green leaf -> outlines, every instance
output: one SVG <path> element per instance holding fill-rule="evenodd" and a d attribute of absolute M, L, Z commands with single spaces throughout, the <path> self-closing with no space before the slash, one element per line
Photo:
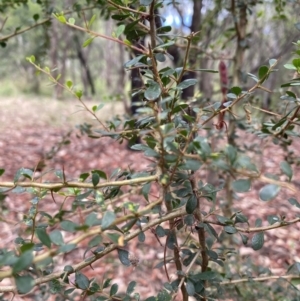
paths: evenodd
<path fill-rule="evenodd" d="M 81 175 L 80 173 L 79 179 L 82 183 L 83 182 L 88 178 L 90 174 L 88 173 L 82 173 Z"/>
<path fill-rule="evenodd" d="M 266 79 L 266 75 L 267 75 L 269 71 L 269 67 L 267 66 L 262 66 L 259 68 L 258 75 L 260 80 L 262 79 Z"/>
<path fill-rule="evenodd" d="M 98 174 L 100 178 L 107 180 L 107 176 L 105 172 L 101 170 L 92 170 L 92 173 L 97 173 Z"/>
<path fill-rule="evenodd" d="M 147 202 L 149 202 L 149 201 L 148 197 L 151 186 L 151 182 L 144 184 L 141 191 L 143 195 Z"/>
<path fill-rule="evenodd" d="M 298 201 L 294 198 L 289 198 L 288 201 L 291 205 L 296 206 L 298 208 L 300 208 L 300 205 Z"/>
<path fill-rule="evenodd" d="M 269 201 L 276 197 L 279 192 L 281 188 L 280 186 L 273 184 L 269 184 L 265 186 L 259 191 L 259 196 L 262 201 Z"/>
<path fill-rule="evenodd" d="M 94 39 L 94 37 L 92 37 L 88 39 L 83 43 L 82 47 L 87 47 L 90 43 L 91 45 L 91 43 Z"/>
<path fill-rule="evenodd" d="M 94 22 L 96 18 L 96 15 L 94 14 L 89 21 L 88 26 L 88 28 L 92 28 L 91 27 Z"/>
<path fill-rule="evenodd" d="M 31 250 L 29 250 L 20 255 L 20 256 L 14 264 L 13 267 L 13 272 L 14 274 L 18 273 L 22 271 L 30 266 L 33 260 L 33 255 Z"/>
<path fill-rule="evenodd" d="M 83 94 L 82 90 L 77 90 L 76 92 L 75 90 L 75 95 L 76 95 L 78 99 L 82 99 L 81 98 Z"/>
<path fill-rule="evenodd" d="M 300 60 L 298 57 L 296 60 L 295 58 L 292 62 L 292 63 L 297 69 L 300 68 Z"/>
<path fill-rule="evenodd" d="M 288 176 L 289 180 L 290 181 L 291 181 L 293 174 L 292 168 L 291 168 L 290 164 L 286 161 L 282 161 L 280 164 L 280 168 L 283 173 Z"/>
<path fill-rule="evenodd" d="M 172 29 L 172 27 L 168 25 L 160 27 L 159 27 L 156 32 L 159 34 L 159 33 L 163 33 L 170 32 Z M 172 42 L 174 43 L 170 45 L 176 44 L 175 43 L 175 41 L 171 41 L 168 43 Z"/>
<path fill-rule="evenodd" d="M 75 23 L 75 19 L 73 18 L 69 18 L 68 21 L 69 24 L 74 25 Z"/>
<path fill-rule="evenodd" d="M 123 33 L 125 29 L 125 25 L 123 24 L 122 24 L 118 26 L 115 33 L 115 37 L 118 38 L 119 38 L 119 36 Z"/>
<path fill-rule="evenodd" d="M 286 64 L 283 66 L 287 69 L 292 70 L 297 70 L 297 69 L 294 65 L 290 64 Z"/>
<path fill-rule="evenodd" d="M 24 168 L 20 168 L 16 173 L 15 177 L 14 178 L 14 182 L 17 182 L 19 180 L 21 176 L 23 176 L 31 180 L 32 180 L 33 175 L 33 171 L 30 169 Z"/>
<path fill-rule="evenodd" d="M 75 275 L 75 285 L 79 288 L 83 290 L 87 290 L 89 288 L 90 282 L 88 278 L 83 274 L 80 272 L 76 272 Z"/>
<path fill-rule="evenodd" d="M 139 242 L 143 243 L 144 242 L 146 237 L 145 236 L 144 232 L 140 232 L 138 235 L 138 238 Z"/>
<path fill-rule="evenodd" d="M 92 212 L 86 217 L 85 222 L 85 224 L 89 226 L 93 226 L 98 224 L 99 221 L 97 217 L 97 214 L 93 212 Z"/>
<path fill-rule="evenodd" d="M 234 88 L 233 86 L 230 90 L 230 92 L 236 95 L 237 96 L 241 94 L 242 90 L 240 87 L 236 86 Z"/>
<path fill-rule="evenodd" d="M 31 63 L 35 63 L 35 56 L 33 55 L 29 56 L 31 57 L 26 57 L 26 60 L 30 62 Z"/>
<path fill-rule="evenodd" d="M 251 247 L 252 245 L 253 250 L 258 250 L 262 248 L 264 243 L 264 233 L 262 232 L 257 232 L 259 233 L 255 233 L 253 237 L 251 243 Z"/>
<path fill-rule="evenodd" d="M 49 236 L 50 236 L 51 241 L 56 245 L 60 246 L 64 244 L 63 236 L 62 235 L 60 231 L 59 230 L 55 230 L 51 232 L 50 232 Z"/>
<path fill-rule="evenodd" d="M 58 251 L 60 253 L 67 253 L 75 249 L 76 248 L 76 244 L 68 244 L 61 246 Z"/>
<path fill-rule="evenodd" d="M 51 240 L 45 229 L 46 228 L 37 228 L 36 231 L 36 233 L 39 239 L 43 244 L 49 248 L 51 248 Z"/>
<path fill-rule="evenodd" d="M 40 17 L 39 14 L 35 14 L 34 13 L 33 18 L 36 22 L 39 20 Z"/>
<path fill-rule="evenodd" d="M 291 97 L 295 99 L 297 99 L 297 98 L 296 94 L 291 91 L 286 91 L 286 94 Z"/>
<path fill-rule="evenodd" d="M 240 233 L 242 240 L 243 244 L 246 245 L 247 245 L 248 239 L 249 238 L 245 235 Z"/>
<path fill-rule="evenodd" d="M 274 215 L 269 215 L 268 214 L 267 219 L 270 225 L 272 225 L 278 222 L 280 222 L 280 218 L 278 216 Z"/>
<path fill-rule="evenodd" d="M 165 290 L 161 290 L 163 291 L 159 292 L 158 297 L 157 295 L 156 301 L 170 301 L 172 300 L 172 296 Z"/>
<path fill-rule="evenodd" d="M 162 226 L 158 225 L 155 230 L 156 235 L 159 237 L 164 237 L 166 234 L 164 228 Z"/>
<path fill-rule="evenodd" d="M 152 0 L 140 0 L 140 5 L 144 6 L 148 6 L 154 1 Z"/>
<path fill-rule="evenodd" d="M 158 83 L 154 82 L 147 88 L 147 89 L 144 94 L 144 97 L 149 101 L 154 101 L 160 97 L 161 93 L 161 89 Z"/>
<path fill-rule="evenodd" d="M 232 187 L 234 191 L 240 193 L 249 191 L 251 187 L 251 181 L 248 179 L 241 179 L 237 180 L 232 183 Z"/>
<path fill-rule="evenodd" d="M 168 234 L 166 244 L 169 249 L 174 250 L 175 247 L 176 249 L 176 235 L 174 231 L 170 231 Z"/>
<path fill-rule="evenodd" d="M 60 225 L 62 229 L 68 232 L 74 232 L 76 231 L 76 227 L 79 226 L 72 221 L 66 220 L 65 220 L 61 222 Z"/>
<path fill-rule="evenodd" d="M 195 278 L 199 280 L 211 280 L 217 278 L 219 275 L 219 273 L 211 271 L 205 271 L 205 272 L 197 274 Z"/>
<path fill-rule="evenodd" d="M 6 169 L 0 169 L 0 176 L 2 176 L 4 174 L 5 170 Z"/>
<path fill-rule="evenodd" d="M 186 159 L 183 163 L 179 165 L 179 168 L 183 170 L 188 170 L 197 171 L 201 166 L 202 165 L 200 161 L 191 159 Z"/>
<path fill-rule="evenodd" d="M 126 266 L 130 266 L 131 264 L 130 260 L 129 259 L 129 252 L 126 250 L 122 249 L 118 249 L 118 257 L 121 263 Z"/>
<path fill-rule="evenodd" d="M 181 83 L 177 85 L 177 89 L 178 89 L 182 90 L 194 85 L 198 82 L 197 81 L 196 79 L 188 79 L 181 82 Z"/>
<path fill-rule="evenodd" d="M 110 291 L 110 296 L 113 296 L 117 294 L 118 290 L 118 283 L 117 285 L 116 283 L 112 285 Z"/>
<path fill-rule="evenodd" d="M 131 281 L 128 286 L 126 292 L 127 295 L 131 295 L 134 291 L 136 284 L 136 282 L 135 281 Z"/>
<path fill-rule="evenodd" d="M 127 18 L 131 16 L 131 14 L 116 14 L 111 16 L 112 19 L 121 21 L 126 19 Z"/>
<path fill-rule="evenodd" d="M 66 86 L 70 89 L 72 88 L 73 84 L 71 80 L 69 80 L 66 82 Z"/>
<path fill-rule="evenodd" d="M 186 289 L 187 293 L 189 296 L 193 296 L 195 293 L 195 287 L 193 283 L 193 282 L 188 279 L 186 285 Z"/>
<path fill-rule="evenodd" d="M 195 195 L 193 194 L 188 200 L 186 204 L 186 211 L 188 214 L 192 214 L 197 207 L 197 199 Z"/>
<path fill-rule="evenodd" d="M 238 212 L 236 215 L 235 219 L 235 223 L 246 223 L 248 222 L 248 218 L 244 215 L 243 214 Z"/>
<path fill-rule="evenodd" d="M 225 232 L 229 234 L 233 234 L 237 233 L 237 229 L 235 227 L 228 225 L 230 226 L 225 226 L 224 229 Z"/>
<path fill-rule="evenodd" d="M 61 16 L 57 16 L 57 18 L 61 23 L 65 24 L 66 22 L 66 20 L 64 16 L 60 15 Z"/>
<path fill-rule="evenodd" d="M 103 108 L 104 106 L 103 102 L 102 104 L 97 105 L 99 106 L 96 105 L 92 107 L 92 111 L 95 112 L 96 112 Z"/>
<path fill-rule="evenodd" d="M 24 276 L 15 276 L 15 281 L 18 292 L 18 293 L 22 294 L 26 294 L 26 293 L 30 292 L 30 291 L 34 286 L 34 279 L 32 276 L 26 275 Z"/>
<path fill-rule="evenodd" d="M 102 219 L 101 225 L 102 229 L 106 229 L 107 228 L 115 221 L 116 217 L 115 213 L 111 211 L 106 211 L 104 214 L 103 218 Z"/>
<path fill-rule="evenodd" d="M 219 73 L 219 71 L 218 70 L 208 69 L 193 69 L 193 71 L 197 71 L 211 73 Z"/>
<path fill-rule="evenodd" d="M 98 174 L 99 173 L 92 173 L 92 180 L 93 186 L 97 186 L 100 180 L 100 178 Z"/>

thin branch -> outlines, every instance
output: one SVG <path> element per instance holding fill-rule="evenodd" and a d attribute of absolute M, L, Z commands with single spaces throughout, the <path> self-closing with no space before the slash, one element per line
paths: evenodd
<path fill-rule="evenodd" d="M 100 37 L 104 39 L 112 41 L 135 50 L 143 54 L 147 55 L 148 53 L 144 49 L 140 48 L 137 47 L 133 45 L 129 45 L 129 44 L 117 38 L 115 38 L 93 31 L 89 29 L 84 28 L 68 22 L 64 23 L 68 25 L 68 26 L 83 32 L 85 32 L 95 37 Z"/>
<path fill-rule="evenodd" d="M 296 279 L 300 279 L 300 278 L 299 274 L 297 275 L 290 274 L 292 275 L 275 276 L 271 276 L 253 277 L 254 278 L 248 277 L 250 278 L 236 279 L 227 281 L 223 281 L 218 284 L 223 285 L 232 285 L 245 282 L 251 282 L 253 281 L 260 282 L 272 280 L 284 279 L 289 280 Z"/>
<path fill-rule="evenodd" d="M 36 23 L 21 30 L 15 31 L 14 33 L 6 35 L 7 36 L 0 37 L 0 42 L 3 41 L 7 40 L 15 36 L 19 35 L 32 29 L 39 26 L 44 24 L 50 21 L 55 18 L 52 16 L 50 17 L 45 19 L 39 22 L 36 22 Z M 91 6 L 93 7 L 82 8 L 81 11 L 91 10 L 92 9 L 96 7 L 97 6 Z M 64 15 L 68 15 L 69 14 L 74 13 L 74 10 L 70 10 L 65 12 L 64 11 Z M 4 27 L 4 24 L 3 25 Z"/>
<path fill-rule="evenodd" d="M 295 218 L 295 219 L 288 221 L 283 220 L 279 222 L 274 223 L 273 225 L 258 227 L 248 228 L 244 228 L 236 226 L 234 226 L 235 228 L 238 232 L 249 233 L 254 233 L 267 231 L 272 230 L 278 228 L 284 227 L 300 222 L 300 218 Z M 213 224 L 222 226 L 226 226 L 225 225 L 217 221 L 209 220 L 204 218 L 203 222 L 209 224 Z"/>
<path fill-rule="evenodd" d="M 129 185 L 131 186 L 135 184 L 139 184 L 147 182 L 155 181 L 159 180 L 157 175 L 152 175 L 154 176 L 143 177 L 127 180 L 119 181 L 115 181 L 100 183 L 94 186 L 92 183 L 73 182 L 57 183 L 50 183 L 28 182 L 0 182 L 0 187 L 4 187 L 11 188 L 17 187 L 17 186 L 26 188 L 27 187 L 43 188 L 51 190 L 53 190 L 65 188 L 84 188 L 95 189 L 113 186 L 114 187 Z"/>

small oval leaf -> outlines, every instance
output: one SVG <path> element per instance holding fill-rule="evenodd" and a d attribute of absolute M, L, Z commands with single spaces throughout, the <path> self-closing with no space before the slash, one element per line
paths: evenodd
<path fill-rule="evenodd" d="M 259 193 L 259 196 L 262 201 L 269 201 L 276 197 L 280 190 L 281 189 L 280 186 L 273 184 L 268 184 L 261 189 Z"/>
<path fill-rule="evenodd" d="M 280 168 L 283 173 L 287 176 L 288 176 L 289 180 L 290 181 L 291 181 L 293 174 L 292 168 L 291 168 L 290 164 L 286 161 L 282 161 L 280 164 Z"/>
<path fill-rule="evenodd" d="M 192 214 L 196 208 L 197 206 L 197 197 L 196 199 L 195 195 L 192 195 L 188 200 L 186 204 L 186 211 L 188 214 Z"/>
<path fill-rule="evenodd" d="M 196 79 L 187 79 L 181 82 L 181 83 L 177 85 L 177 89 L 178 89 L 182 90 L 194 85 L 198 82 L 197 81 Z"/>
<path fill-rule="evenodd" d="M 118 255 L 119 259 L 123 265 L 128 266 L 132 265 L 131 264 L 129 257 L 129 252 L 126 250 L 122 249 L 118 249 Z"/>
<path fill-rule="evenodd" d="M 248 179 L 241 179 L 237 180 L 232 183 L 232 187 L 234 191 L 240 193 L 249 191 L 251 187 L 251 181 Z"/>
<path fill-rule="evenodd" d="M 144 94 L 144 97 L 149 101 L 153 101 L 157 99 L 158 99 L 161 94 L 161 89 L 158 83 L 152 83 L 147 89 Z"/>
<path fill-rule="evenodd" d="M 103 217 L 101 224 L 102 229 L 106 229 L 107 228 L 115 221 L 116 217 L 114 212 L 110 211 L 106 211 Z"/>
<path fill-rule="evenodd" d="M 260 233 L 256 233 L 253 237 L 251 243 L 253 250 L 258 250 L 262 248 L 264 243 L 264 233 L 262 232 L 258 232 Z"/>

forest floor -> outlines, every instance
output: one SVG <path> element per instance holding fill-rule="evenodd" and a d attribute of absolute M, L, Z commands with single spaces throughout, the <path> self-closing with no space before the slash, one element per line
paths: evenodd
<path fill-rule="evenodd" d="M 139 171 L 145 169 L 151 162 L 140 153 L 128 150 L 126 143 L 120 144 L 108 138 L 92 139 L 81 135 L 76 125 L 85 123 L 94 124 L 92 118 L 72 101 L 55 101 L 51 99 L 25 99 L 21 97 L 13 98 L 0 98 L 0 168 L 5 168 L 5 173 L 0 177 L 0 181 L 12 181 L 16 172 L 20 167 L 35 169 L 41 160 L 45 165 L 44 169 L 64 169 L 67 179 L 76 179 L 82 173 L 96 169 L 100 169 L 110 174 L 115 168 L 128 169 Z M 135 240 L 131 242 L 130 251 L 140 259 L 140 264 L 135 268 L 122 266 L 118 260 L 106 262 L 102 259 L 93 266 L 94 270 L 88 269 L 82 271 L 89 277 L 95 277 L 100 281 L 106 275 L 119 284 L 121 290 L 126 290 L 126 285 L 131 281 L 137 281 L 137 291 L 141 292 L 144 297 L 157 293 L 167 279 L 163 269 L 152 269 L 162 259 L 164 250 L 158 243 L 153 235 L 149 232 L 146 236 L 146 241 L 142 244 Z M 265 243 L 263 248 L 255 253 L 250 246 L 239 246 L 238 262 L 241 267 L 245 262 L 270 269 L 274 275 L 283 275 L 289 266 L 296 262 L 300 262 L 300 223 L 283 228 L 268 231 L 265 236 Z M 253 228 L 256 219 L 260 218 L 265 221 L 268 215 L 284 216 L 287 221 L 299 216 L 300 210 L 288 203 L 288 198 L 298 196 L 283 188 L 276 198 L 269 202 L 263 202 L 259 200 L 258 191 L 265 183 L 255 182 L 251 192 L 240 194 L 234 205 L 234 210 L 239 210 L 249 217 L 250 224 Z M 21 223 L 23 215 L 30 206 L 29 195 L 21 195 L 11 194 L 1 203 L 2 209 L 0 225 L 0 248 L 14 245 L 14 241 L 22 227 Z M 280 163 L 285 155 L 282 149 L 269 141 L 265 142 L 253 139 L 254 143 L 259 143 L 263 156 L 268 159 L 260 163 L 264 174 L 271 174 L 278 173 Z M 104 120 L 109 116 L 122 115 L 124 111 L 122 103 L 106 104 L 99 114 L 100 119 Z M 76 261 L 82 260 L 83 252 L 59 258 L 62 265 Z M 300 175 L 299 168 L 295 167 L 292 185 L 300 190 Z M 295 153 L 299 153 L 300 145 L 298 140 L 290 147 Z M 54 203 L 50 202 L 45 208 L 50 211 L 57 210 Z M 236 274 L 247 275 L 248 272 L 237 267 Z M 31 300 L 30 297 L 17 297 L 13 300 Z M 241 241 L 237 238 L 231 247 L 236 247 Z M 256 269 L 253 276 L 259 276 L 262 270 Z M 87 103 L 90 108 L 96 103 L 91 102 Z M 61 142 L 67 141 L 71 142 L 65 144 Z M 1 285 L 8 284 L 2 281 Z"/>

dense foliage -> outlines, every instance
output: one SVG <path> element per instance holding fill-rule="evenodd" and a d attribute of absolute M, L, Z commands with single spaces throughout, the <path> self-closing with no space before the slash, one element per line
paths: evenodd
<path fill-rule="evenodd" d="M 151 162 L 147 168 L 138 170 L 116 170 L 110 175 L 99 169 L 82 173 L 76 181 L 66 178 L 64 170 L 47 171 L 38 176 L 35 170 L 20 168 L 12 182 L 0 182 L 2 198 L 11 193 L 26 193 L 31 195 L 30 210 L 24 213 L 20 221 L 24 226 L 15 240 L 15 248 L 2 248 L 0 252 L 0 279 L 7 281 L 0 288 L 4 300 L 10 294 L 30 294 L 32 300 L 46 300 L 52 294 L 60 300 L 88 300 L 119 300 L 144 299 L 136 282 L 125 279 L 127 289 L 119 292 L 119 284 L 104 275 L 90 279 L 84 271 L 91 269 L 95 263 L 106 258 L 113 252 L 117 253 L 120 266 L 137 267 L 140 261 L 128 251 L 133 239 L 137 237 L 141 245 L 149 235 L 153 235 L 160 241 L 162 258 L 157 266 L 164 275 L 165 281 L 154 296 L 150 296 L 146 300 L 187 300 L 191 295 L 198 300 L 252 300 L 262 297 L 269 300 L 298 300 L 300 295 L 296 285 L 299 278 L 300 264 L 296 261 L 291 262 L 284 275 L 273 275 L 269 269 L 255 266 L 255 257 L 249 264 L 238 260 L 238 252 L 245 245 L 258 252 L 263 248 L 267 231 L 283 227 L 292 227 L 300 221 L 300 216 L 291 209 L 291 216 L 281 216 L 279 212 L 271 213 L 263 221 L 257 209 L 256 221 L 250 220 L 247 212 L 239 211 L 239 205 L 251 190 L 260 187 L 257 196 L 263 202 L 271 202 L 283 189 L 290 208 L 300 208 L 296 197 L 298 190 L 292 182 L 294 168 L 299 163 L 296 155 L 287 150 L 299 136 L 299 100 L 293 88 L 299 86 L 300 62 L 300 41 L 294 44 L 296 58 L 284 66 L 294 74 L 286 73 L 291 79 L 281 84 L 282 96 L 274 108 L 261 108 L 256 105 L 256 92 L 272 93 L 265 86 L 283 64 L 278 57 L 270 58 L 253 73 L 244 71 L 243 56 L 248 46 L 244 44 L 247 13 L 255 3 L 231 7 L 231 12 L 240 16 L 235 25 L 237 43 L 232 75 L 227 63 L 221 60 L 219 70 L 196 67 L 196 61 L 191 59 L 203 33 L 194 30 L 185 35 L 175 35 L 171 27 L 158 23 L 159 11 L 165 9 L 168 1 L 156 0 L 125 1 L 113 0 L 98 3 L 103 16 L 117 21 L 111 36 L 92 30 L 97 15 L 85 20 L 54 11 L 52 22 L 58 22 L 60 27 L 84 32 L 87 37 L 82 47 L 89 47 L 97 37 L 120 44 L 133 54 L 130 60 L 118 63 L 129 71 L 138 69 L 143 85 L 132 93 L 140 96 L 140 104 L 136 115 L 125 119 L 115 118 L 104 123 L 99 117 L 103 103 L 90 108 L 84 101 L 83 92 L 70 80 L 62 81 L 60 74 L 32 54 L 26 59 L 41 76 L 45 75 L 54 84 L 68 91 L 98 123 L 98 127 L 81 127 L 82 132 L 95 139 L 106 137 L 128 144 L 132 151 L 142 152 Z M 220 92 L 207 101 L 195 95 L 186 99 L 183 95 L 185 90 L 198 84 L 196 73 L 208 73 L 213 75 Z M 259 154 L 260 147 L 251 141 L 266 141 L 280 146 L 286 153 L 285 159 L 278 163 L 276 174 L 265 174 L 261 163 L 268 160 L 264 153 Z M 82 260 L 63 266 L 58 264 L 60 258 L 73 254 L 85 247 Z M 42 205 L 50 200 L 59 205 L 59 211 L 46 212 Z M 173 46 L 183 49 L 183 58 L 174 65 Z M 250 87 L 246 85 L 245 77 L 253 83 Z M 271 283 L 268 287 L 259 282 Z M 139 42 L 145 37 L 146 44 Z M 1 175 L 5 173 L 4 167 L 0 171 Z M 115 265 L 115 260 L 106 264 Z"/>

